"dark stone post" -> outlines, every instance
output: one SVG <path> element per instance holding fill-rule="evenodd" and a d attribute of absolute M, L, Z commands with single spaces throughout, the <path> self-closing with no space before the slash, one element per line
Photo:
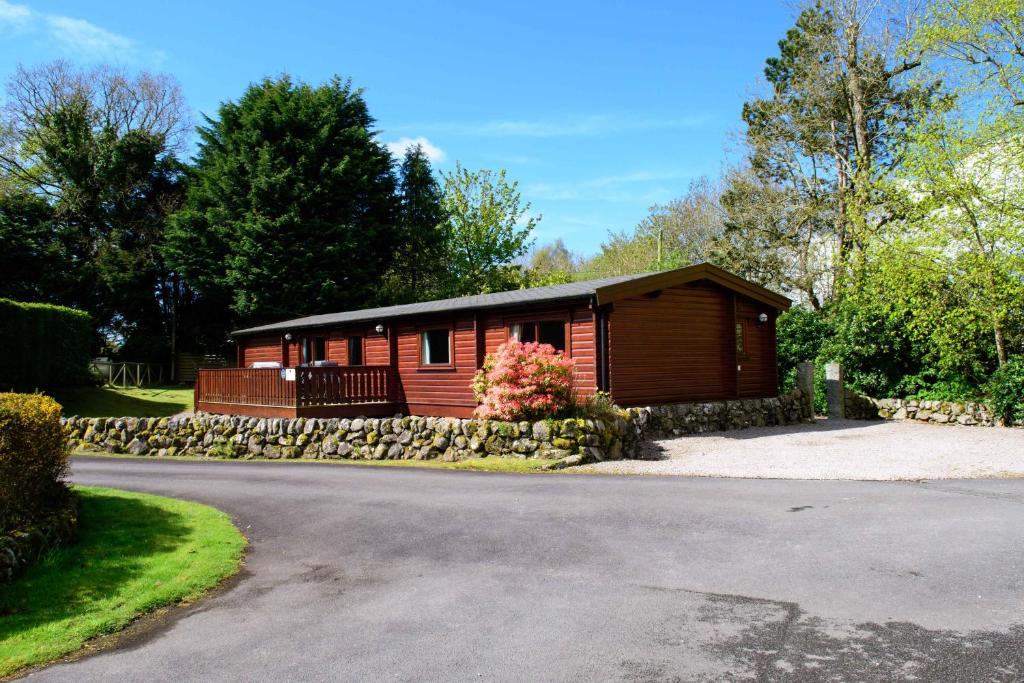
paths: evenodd
<path fill-rule="evenodd" d="M 814 389 L 814 362 L 801 362 L 797 364 L 797 386 L 804 395 L 809 408 L 808 417 L 813 419 L 815 414 Z"/>

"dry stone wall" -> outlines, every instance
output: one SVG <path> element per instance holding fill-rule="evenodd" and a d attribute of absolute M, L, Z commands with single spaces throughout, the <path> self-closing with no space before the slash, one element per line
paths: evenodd
<path fill-rule="evenodd" d="M 441 459 L 449 461 L 488 456 L 559 459 L 575 455 L 590 460 L 622 458 L 622 436 L 628 432 L 624 417 L 611 421 L 591 419 L 571 419 L 516 423 L 469 419 L 399 416 L 388 418 L 321 419 L 317 418 L 281 419 L 202 414 L 190 417 L 170 418 L 69 418 L 64 422 L 73 448 L 153 456 L 191 455 L 233 458 L 306 459 Z"/>
<path fill-rule="evenodd" d="M 320 419 L 316 418 L 279 419 L 207 414 L 175 418 L 93 418 L 71 417 L 63 421 L 73 449 L 156 456 L 190 455 L 204 457 L 290 459 L 406 459 L 454 461 L 476 457 L 542 458 L 562 466 L 636 456 L 639 440 L 719 430 L 800 422 L 811 418 L 809 398 L 798 390 L 786 396 L 773 398 L 666 405 L 622 410 L 603 418 L 575 418 L 529 422 L 505 422 L 473 419 L 397 416 L 389 418 Z"/>
<path fill-rule="evenodd" d="M 639 440 L 679 436 L 689 434 L 808 422 L 814 418 L 810 395 L 799 389 L 780 397 L 695 403 L 673 404 L 626 409 Z"/>
<path fill-rule="evenodd" d="M 848 419 L 881 419 L 899 421 L 912 421 L 935 424 L 971 426 L 1003 426 L 1002 420 L 996 417 L 991 409 L 985 404 L 972 402 L 955 402 L 932 400 L 900 399 L 875 399 L 847 391 L 845 395 L 845 414 Z"/>

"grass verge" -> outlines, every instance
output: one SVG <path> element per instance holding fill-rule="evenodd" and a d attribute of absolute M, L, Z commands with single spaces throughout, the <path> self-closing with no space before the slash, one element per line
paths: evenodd
<path fill-rule="evenodd" d="M 49 662 L 82 648 L 92 638 L 120 630 L 142 614 L 164 606 L 193 600 L 238 570 L 246 541 L 226 514 L 205 505 L 163 497 L 104 488 L 75 487 L 80 499 L 79 543 L 58 550 L 10 584 L 0 585 L 0 678 L 25 668 Z"/>
<path fill-rule="evenodd" d="M 164 417 L 193 409 L 193 389 L 189 387 L 137 387 L 121 388 L 105 386 L 106 387 L 70 387 L 53 390 L 52 395 L 61 405 L 65 416 L 77 415 L 83 417 Z"/>
<path fill-rule="evenodd" d="M 219 462 L 254 463 L 311 464 L 315 463 L 336 465 L 389 467 L 502 472 L 542 472 L 544 466 L 553 461 L 545 460 L 499 457 L 475 458 L 452 462 L 446 462 L 438 460 L 405 460 L 321 459 L 280 459 L 276 460 L 262 459 L 246 459 L 212 458 L 193 456 L 176 456 L 170 457 L 140 456 L 92 451 L 76 451 L 74 455 L 79 456 L 142 460 Z"/>

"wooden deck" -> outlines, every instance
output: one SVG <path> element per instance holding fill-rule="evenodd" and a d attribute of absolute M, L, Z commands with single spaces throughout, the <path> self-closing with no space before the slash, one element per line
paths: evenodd
<path fill-rule="evenodd" d="M 402 406 L 402 396 L 396 370 L 389 366 L 339 366 L 331 367 L 199 369 L 195 386 L 195 405 L 197 411 L 270 417 L 343 417 L 360 415 L 371 416 L 391 415 Z"/>

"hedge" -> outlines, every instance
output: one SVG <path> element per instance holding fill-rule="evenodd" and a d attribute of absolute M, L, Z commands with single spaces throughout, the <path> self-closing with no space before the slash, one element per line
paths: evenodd
<path fill-rule="evenodd" d="M 17 302 L 0 298 L 0 390 L 22 390 L 31 391 L 43 388 L 81 384 L 89 382 L 88 369 L 92 336 L 92 327 L 89 314 L 75 309 L 47 304 Z"/>

